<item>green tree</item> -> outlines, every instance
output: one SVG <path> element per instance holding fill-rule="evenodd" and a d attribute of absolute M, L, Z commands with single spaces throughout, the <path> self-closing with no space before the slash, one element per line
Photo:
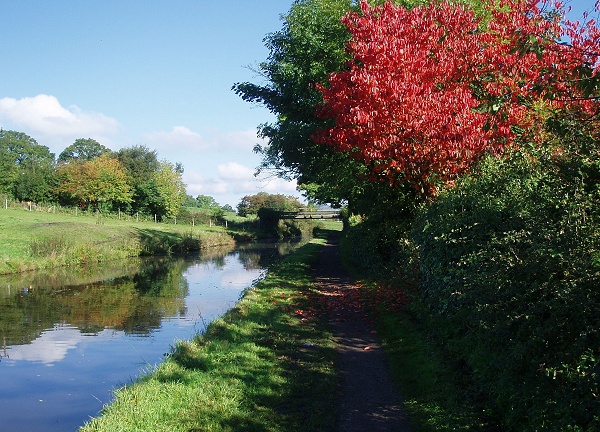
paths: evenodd
<path fill-rule="evenodd" d="M 265 192 L 261 192 L 257 194 L 243 197 L 237 206 L 238 214 L 242 216 L 245 216 L 249 214 L 258 214 L 259 209 L 268 209 L 280 211 L 297 211 L 304 207 L 302 203 L 295 197 L 281 194 L 269 194 Z"/>
<path fill-rule="evenodd" d="M 158 170 L 154 173 L 150 182 L 146 184 L 147 189 L 145 190 L 148 195 L 150 206 L 147 208 L 160 220 L 167 218 L 176 216 L 179 212 L 185 200 L 186 195 L 185 186 L 181 177 L 180 166 L 166 161 L 159 162 Z"/>
<path fill-rule="evenodd" d="M 195 198 L 187 193 L 184 202 L 184 206 L 187 207 L 197 207 L 197 203 L 196 198 Z"/>
<path fill-rule="evenodd" d="M 208 209 L 216 207 L 220 207 L 218 203 L 212 196 L 203 195 L 199 195 L 196 197 L 197 207 L 202 208 Z"/>
<path fill-rule="evenodd" d="M 145 146 L 140 145 L 127 148 L 122 148 L 116 153 L 117 157 L 126 171 L 129 183 L 132 187 L 133 195 L 129 210 L 134 213 L 139 212 L 149 214 L 156 214 L 156 190 L 154 182 L 155 173 L 159 170 L 160 164 L 158 160 L 156 151 L 151 151 Z"/>
<path fill-rule="evenodd" d="M 91 138 L 84 139 L 80 138 L 61 152 L 58 158 L 58 162 L 68 162 L 75 159 L 84 161 L 94 159 L 105 153 L 111 153 L 110 149 L 102 145 L 95 140 Z"/>
<path fill-rule="evenodd" d="M 114 208 L 128 203 L 132 200 L 131 188 L 128 183 L 126 174 L 118 159 L 112 157 L 107 153 L 99 157 L 91 160 L 74 162 L 61 165 L 57 171 L 58 184 L 57 189 L 59 196 L 68 202 L 75 203 L 86 208 L 91 207 L 95 209 L 102 207 Z"/>
<path fill-rule="evenodd" d="M 36 140 L 21 132 L 0 130 L 0 192 L 21 200 L 43 201 L 51 199 L 51 189 L 54 167 L 54 156 L 46 146 L 39 145 Z"/>
<path fill-rule="evenodd" d="M 196 197 L 197 207 L 210 215 L 210 217 L 214 218 L 218 218 L 222 217 L 225 211 L 221 207 L 219 203 L 211 196 L 203 195 L 199 195 Z"/>

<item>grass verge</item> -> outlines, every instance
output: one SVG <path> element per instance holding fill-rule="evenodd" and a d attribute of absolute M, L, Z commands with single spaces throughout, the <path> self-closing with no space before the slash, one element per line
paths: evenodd
<path fill-rule="evenodd" d="M 373 317 L 394 377 L 404 401 L 405 411 L 411 423 L 412 432 L 444 432 L 457 431 L 490 432 L 500 430 L 496 425 L 495 419 L 489 414 L 481 391 L 475 387 L 464 367 L 450 360 L 446 347 L 441 346 L 438 340 L 433 339 L 426 328 L 422 326 L 418 315 L 412 311 L 406 293 L 412 291 L 412 287 L 363 280 L 363 301 Z"/>
<path fill-rule="evenodd" d="M 413 426 L 413 432 L 466 431 L 492 431 L 499 430 L 495 425 L 494 419 L 488 416 L 484 407 L 478 399 L 479 393 L 473 386 L 464 370 L 460 370 L 460 366 L 448 360 L 443 348 L 437 345 L 420 326 L 417 319 L 406 310 L 402 312 L 383 312 L 378 315 L 378 332 L 382 338 L 383 347 L 390 361 L 394 376 L 398 383 L 402 393 L 407 414 Z"/>
<path fill-rule="evenodd" d="M 178 342 L 164 362 L 138 381 L 116 391 L 115 400 L 104 409 L 101 416 L 92 420 L 81 429 L 85 432 L 101 431 L 328 431 L 333 429 L 335 421 L 334 405 L 336 377 L 334 366 L 335 352 L 332 338 L 320 313 L 308 313 L 320 307 L 312 278 L 311 266 L 325 240 L 318 236 L 270 270 L 268 276 L 247 292 L 236 307 L 208 326 L 205 333 L 189 341 Z"/>

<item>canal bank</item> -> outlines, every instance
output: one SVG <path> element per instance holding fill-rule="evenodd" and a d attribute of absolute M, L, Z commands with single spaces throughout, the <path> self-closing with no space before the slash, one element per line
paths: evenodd
<path fill-rule="evenodd" d="M 338 379 L 335 369 L 336 349 L 326 318 L 326 305 L 313 278 L 312 270 L 326 241 L 324 232 L 278 264 L 271 267 L 267 276 L 246 293 L 239 303 L 222 317 L 212 322 L 203 334 L 177 344 L 164 362 L 138 381 L 117 391 L 115 400 L 105 408 L 101 416 L 90 421 L 82 431 L 183 431 L 266 430 L 279 431 L 310 430 L 333 430 L 336 420 L 336 391 Z"/>
<path fill-rule="evenodd" d="M 218 246 L 234 246 L 235 241 L 232 235 L 222 226 L 169 224 L 111 218 L 100 215 L 78 215 L 46 213 L 16 209 L 1 209 L 0 214 L 0 274 L 8 274 L 61 267 L 75 267 L 85 265 L 101 264 L 130 257 L 183 254 L 205 250 Z"/>

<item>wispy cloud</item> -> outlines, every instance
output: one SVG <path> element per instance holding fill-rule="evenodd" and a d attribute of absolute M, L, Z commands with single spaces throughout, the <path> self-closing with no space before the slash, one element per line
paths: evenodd
<path fill-rule="evenodd" d="M 244 181 L 253 180 L 254 178 L 255 169 L 248 167 L 236 162 L 226 162 L 217 166 L 217 170 L 219 177 L 226 180 L 237 181 Z"/>
<path fill-rule="evenodd" d="M 184 181 L 187 185 L 187 190 L 190 195 L 195 196 L 200 194 L 214 196 L 220 203 L 219 199 L 224 200 L 222 204 L 232 201 L 227 199 L 228 195 L 239 197 L 246 195 L 253 195 L 259 192 L 278 193 L 297 195 L 296 187 L 297 183 L 294 181 L 289 181 L 263 174 L 255 176 L 255 168 L 247 166 L 237 162 L 227 162 L 217 165 L 216 173 L 214 177 L 200 175 L 194 172 L 184 173 Z"/>
<path fill-rule="evenodd" d="M 146 145 L 157 150 L 160 154 L 162 150 L 185 152 L 225 152 L 234 150 L 252 151 L 255 145 L 262 140 L 257 137 L 256 130 L 250 130 L 231 132 L 224 132 L 216 130 L 205 130 L 201 132 L 194 131 L 185 126 L 175 126 L 169 131 L 160 131 L 150 132 L 143 134 L 143 138 Z"/>
<path fill-rule="evenodd" d="M 164 131 L 150 132 L 143 135 L 145 143 L 151 147 L 156 149 L 160 152 L 161 149 L 171 149 L 176 148 L 180 150 L 195 151 L 203 151 L 211 148 L 213 145 L 210 141 L 198 133 L 191 130 L 184 126 L 174 126 L 171 131 Z"/>

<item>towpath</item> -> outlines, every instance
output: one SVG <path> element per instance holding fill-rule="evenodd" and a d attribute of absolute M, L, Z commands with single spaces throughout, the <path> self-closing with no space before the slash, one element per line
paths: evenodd
<path fill-rule="evenodd" d="M 408 421 L 403 411 L 401 397 L 392 379 L 389 367 L 378 336 L 360 301 L 358 301 L 360 288 L 352 280 L 341 264 L 339 254 L 339 242 L 337 236 L 332 236 L 320 254 L 318 264 L 315 269 L 315 278 L 321 292 L 327 300 L 329 312 L 329 320 L 339 353 L 338 368 L 341 378 L 339 389 L 339 400 L 337 429 L 344 432 L 363 431 L 385 431 L 406 432 L 410 431 Z"/>

